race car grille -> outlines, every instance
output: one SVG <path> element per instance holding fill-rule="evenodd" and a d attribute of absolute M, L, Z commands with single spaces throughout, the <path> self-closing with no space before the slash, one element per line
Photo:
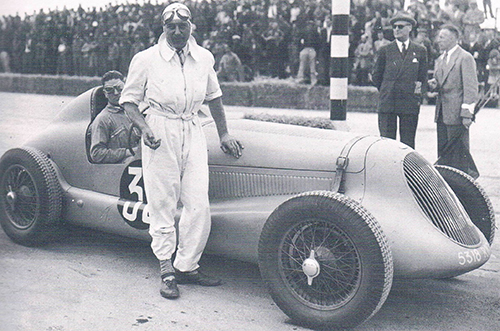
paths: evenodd
<path fill-rule="evenodd" d="M 480 237 L 469 217 L 452 192 L 445 183 L 443 179 L 439 176 L 433 166 L 417 153 L 410 153 L 405 157 L 403 165 L 405 177 L 415 199 L 420 207 L 435 226 L 450 238 L 459 243 L 470 246 L 477 245 L 480 241 Z"/>
<path fill-rule="evenodd" d="M 329 190 L 332 182 L 332 177 L 302 176 L 283 174 L 244 173 L 232 171 L 218 171 L 210 170 L 210 187 L 209 192 L 210 198 L 215 199 L 240 197 L 250 197 L 280 195 L 288 195 L 301 193 L 305 191 L 320 190 Z"/>

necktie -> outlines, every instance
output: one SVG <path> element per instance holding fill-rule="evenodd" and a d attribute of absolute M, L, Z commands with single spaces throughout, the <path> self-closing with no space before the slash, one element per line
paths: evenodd
<path fill-rule="evenodd" d="M 406 55 L 406 46 L 404 42 L 402 45 L 402 54 L 404 58 Z"/>
<path fill-rule="evenodd" d="M 448 64 L 448 55 L 447 51 L 444 51 L 443 56 L 443 58 L 446 64 Z"/>
<path fill-rule="evenodd" d="M 182 67 L 184 64 L 184 57 L 183 50 L 181 49 L 177 49 L 179 50 L 176 50 L 177 55 L 178 54 L 181 65 Z"/>

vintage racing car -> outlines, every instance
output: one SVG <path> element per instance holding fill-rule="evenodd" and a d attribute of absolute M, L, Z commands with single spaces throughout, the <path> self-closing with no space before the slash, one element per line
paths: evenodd
<path fill-rule="evenodd" d="M 221 152 L 214 122 L 208 117 L 203 121 L 209 152 L 212 227 L 207 252 L 257 263 L 277 305 L 296 322 L 313 327 L 353 327 L 367 320 L 379 310 L 390 291 L 393 277 L 436 278 L 453 277 L 480 267 L 488 260 L 495 230 L 494 214 L 491 203 L 484 191 L 471 177 L 453 168 L 432 165 L 414 150 L 394 140 L 345 132 L 241 119 L 229 121 L 230 130 L 245 144 L 244 155 L 238 160 Z M 147 198 L 144 193 L 140 154 L 119 164 L 94 164 L 89 154 L 89 125 L 106 103 L 101 87 L 96 87 L 77 97 L 60 112 L 51 126 L 21 147 L 8 150 L 0 159 L 0 223 L 10 239 L 24 245 L 38 245 L 53 239 L 62 221 L 129 237 L 150 240 L 145 219 L 147 212 Z"/>

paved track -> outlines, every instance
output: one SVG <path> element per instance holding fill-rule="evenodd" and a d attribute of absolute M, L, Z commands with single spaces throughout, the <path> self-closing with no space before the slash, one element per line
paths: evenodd
<path fill-rule="evenodd" d="M 181 286 L 182 296 L 178 301 L 167 301 L 158 295 L 157 263 L 147 244 L 76 228 L 70 227 L 64 240 L 41 248 L 22 247 L 13 243 L 0 230 L 0 331 L 36 331 L 139 330 L 248 331 L 306 330 L 290 323 L 288 318 L 275 306 L 265 289 L 256 266 L 231 260 L 208 256 L 202 260 L 202 265 L 211 273 L 224 279 L 226 285 L 215 288 L 204 288 L 193 286 Z M 495 239 L 492 259 L 481 268 L 456 278 L 445 280 L 396 280 L 386 303 L 374 317 L 355 330 L 460 330 L 497 331 L 500 323 L 500 232 Z M 73 98 L 68 97 L 5 93 L 0 93 L 0 155 L 12 147 L 20 145 L 27 137 L 40 131 L 60 109 Z M 472 129 L 472 151 L 481 174 L 479 181 L 490 195 L 499 219 L 500 203 L 500 109 L 484 109 Z M 431 106 L 423 106 L 415 148 L 432 162 L 436 157 L 436 139 Z M 348 120 L 337 125 L 341 129 L 377 135 L 376 114 L 348 113 Z M 328 117 L 328 112 L 227 107 L 228 118 L 239 117 L 248 112 L 260 112 L 307 116 Z"/>

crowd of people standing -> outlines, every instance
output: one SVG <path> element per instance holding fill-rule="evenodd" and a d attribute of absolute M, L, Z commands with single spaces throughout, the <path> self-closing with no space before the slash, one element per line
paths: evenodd
<path fill-rule="evenodd" d="M 488 87 L 492 80 L 489 76 L 496 77 L 498 70 L 495 57 L 499 46 L 498 32 L 494 26 L 482 27 L 488 17 L 494 18 L 491 2 L 484 0 L 484 11 L 479 9 L 476 0 L 454 0 L 446 1 L 444 6 L 440 6 L 438 1 L 431 0 L 427 1 L 412 0 L 404 11 L 410 14 L 417 23 L 410 35 L 410 39 L 426 47 L 429 64 L 429 69 L 433 68 L 434 62 L 441 53 L 436 41 L 440 27 L 446 24 L 451 24 L 457 27 L 461 35 L 459 44 L 473 55 L 476 61 L 478 78 L 481 85 Z M 404 10 L 396 0 L 390 9 L 364 9 L 372 14 L 366 14 L 365 17 L 372 17 L 366 20 L 359 19 L 359 15 L 350 15 L 354 21 L 351 25 L 351 44 L 350 57 L 353 61 L 350 82 L 355 85 L 371 85 L 370 73 L 373 69 L 378 51 L 383 46 L 391 42 L 394 38 L 392 29 L 389 23 L 390 18 Z"/>
<path fill-rule="evenodd" d="M 252 80 L 256 75 L 283 78 L 295 77 L 299 82 L 329 85 L 330 35 L 332 30 L 330 1 L 321 0 L 248 0 L 226 1 L 218 0 L 206 1 L 184 0 L 193 13 L 195 29 L 193 35 L 199 44 L 211 50 L 215 57 L 218 71 L 231 70 L 228 63 L 238 67 L 231 73 L 220 74 L 230 80 Z M 43 10 L 30 14 L 0 17 L 0 58 L 5 72 L 91 76 L 99 76 L 109 70 L 118 70 L 126 75 L 130 61 L 134 54 L 155 44 L 161 32 L 159 13 L 167 2 L 155 0 L 142 3 L 109 4 L 102 8 L 53 9 L 47 12 Z M 405 10 L 414 16 L 418 24 L 412 32 L 411 38 L 427 47 L 430 63 L 440 54 L 433 41 L 439 26 L 444 23 L 454 23 L 464 32 L 462 41 L 464 48 L 475 52 L 479 70 L 484 74 L 491 50 L 490 44 L 496 39 L 495 31 L 488 32 L 481 29 L 480 24 L 493 13 L 486 0 L 484 12 L 477 8 L 476 0 L 447 0 L 445 7 L 439 7 L 439 0 L 413 0 Z M 350 34 L 351 84 L 360 85 L 370 85 L 369 75 L 378 49 L 393 39 L 388 19 L 404 8 L 400 0 L 351 0 Z M 219 69 L 219 64 L 225 55 L 224 68 Z"/>

